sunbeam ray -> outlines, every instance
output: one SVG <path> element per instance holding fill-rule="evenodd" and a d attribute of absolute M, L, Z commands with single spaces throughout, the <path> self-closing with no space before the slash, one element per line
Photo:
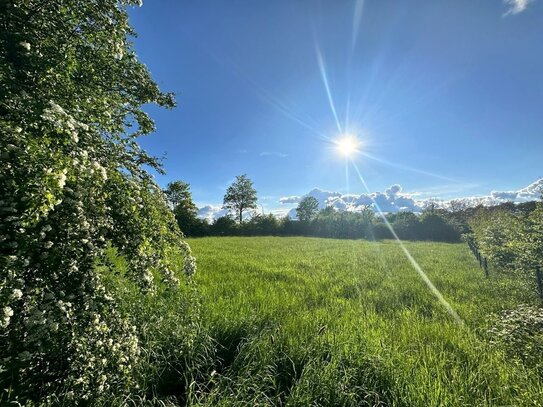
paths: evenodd
<path fill-rule="evenodd" d="M 364 0 L 356 0 L 355 3 L 353 17 L 352 25 L 351 48 L 351 54 L 354 53 L 355 46 L 357 41 L 360 24 L 362 17 L 364 5 Z"/>
<path fill-rule="evenodd" d="M 375 200 L 374 200 L 368 187 L 358 167 L 355 162 L 351 160 L 351 162 L 362 184 L 373 202 L 378 213 L 400 247 L 415 270 L 434 295 L 444 307 L 447 311 L 459 325 L 464 325 L 464 322 L 435 286 L 408 250 L 400 239 Z"/>
<path fill-rule="evenodd" d="M 352 62 L 357 40 L 364 7 L 364 0 L 355 0 L 353 15 L 351 35 L 351 46 L 348 53 L 346 70 L 347 68 L 347 80 L 348 84 L 347 95 L 344 124 L 346 128 L 349 128 L 350 124 L 351 101 L 352 95 L 351 76 L 352 78 Z"/>
<path fill-rule="evenodd" d="M 412 167 L 403 165 L 379 158 L 368 153 L 363 151 L 358 152 L 365 157 L 370 159 L 390 166 L 409 171 L 418 173 L 439 179 L 455 183 L 461 183 L 460 181 L 438 174 Z"/>
<path fill-rule="evenodd" d="M 263 89 L 255 85 L 258 93 L 262 99 L 275 108 L 283 114 L 288 118 L 294 121 L 324 140 L 330 139 L 320 132 L 313 126 L 312 126 L 302 119 L 297 115 L 287 106 L 278 99 L 274 97 L 268 93 Z"/>
<path fill-rule="evenodd" d="M 347 94 L 347 98 L 345 111 L 345 115 L 344 124 L 347 130 L 350 126 L 350 120 L 351 100 L 351 95 L 350 76 L 350 72 L 348 81 L 349 83 L 349 88 Z"/>
<path fill-rule="evenodd" d="M 346 183 L 346 187 L 347 195 L 350 194 L 350 190 L 349 173 L 349 162 L 347 158 L 345 161 L 345 171 Z"/>
<path fill-rule="evenodd" d="M 227 58 L 220 58 L 215 53 L 204 47 L 201 49 L 209 58 L 219 65 L 224 67 L 229 70 L 232 74 L 251 85 L 254 92 L 265 102 L 276 109 L 288 118 L 294 121 L 313 133 L 321 140 L 329 140 L 329 138 L 315 128 L 319 126 L 314 119 L 309 116 L 304 120 L 299 114 L 295 113 L 293 109 L 280 99 L 254 80 L 246 73 L 241 70 L 240 67 L 231 60 Z"/>
<path fill-rule="evenodd" d="M 282 113 L 288 118 L 296 122 L 308 130 L 309 130 L 323 140 L 329 140 L 329 138 L 315 128 L 316 124 L 315 120 L 310 117 L 308 117 L 313 123 L 314 125 L 309 124 L 306 120 L 304 120 L 297 114 L 289 106 L 253 80 L 246 75 L 245 80 L 247 81 L 254 87 L 255 91 L 263 100 Z"/>
<path fill-rule="evenodd" d="M 320 48 L 315 41 L 315 46 L 316 52 L 320 73 L 326 92 L 329 104 L 333 115 L 336 122 L 337 127 L 340 133 L 342 133 L 342 127 L 340 122 L 338 116 L 332 96 L 327 75 L 326 68 Z"/>

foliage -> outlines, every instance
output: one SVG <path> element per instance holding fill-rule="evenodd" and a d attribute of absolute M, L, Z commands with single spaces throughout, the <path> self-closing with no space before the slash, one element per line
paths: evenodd
<path fill-rule="evenodd" d="M 210 229 L 214 235 L 233 235 L 237 234 L 239 229 L 237 224 L 231 217 L 227 216 L 223 216 L 216 219 L 212 225 Z"/>
<path fill-rule="evenodd" d="M 444 217 L 436 213 L 426 213 L 421 216 L 420 223 L 420 229 L 419 236 L 424 240 L 429 240 L 451 242 L 460 241 L 460 232 L 458 228 Z"/>
<path fill-rule="evenodd" d="M 527 214 L 523 223 L 522 233 L 520 235 L 514 245 L 520 267 L 525 270 L 534 270 L 538 268 L 539 270 L 543 271 L 543 202 L 539 202 L 536 208 L 528 214 Z"/>
<path fill-rule="evenodd" d="M 368 209 L 358 213 L 350 212 L 342 212 L 331 210 L 324 210 L 319 213 L 311 223 L 309 229 L 310 234 L 314 236 L 342 238 L 368 238 L 374 214 L 372 210 Z"/>
<path fill-rule="evenodd" d="M 279 219 L 272 215 L 255 215 L 240 226 L 236 226 L 234 221 L 224 218 L 219 218 L 207 228 L 200 227 L 198 236 L 213 235 L 237 235 L 310 236 L 373 240 L 394 238 L 387 225 L 369 208 L 359 212 L 337 211 L 329 206 L 313 215 L 308 215 L 313 209 L 306 214 L 312 218 L 306 221 L 296 220 L 286 217 Z M 385 215 L 387 219 L 401 240 L 426 240 L 456 242 L 460 241 L 460 234 L 459 229 L 453 220 L 449 220 L 440 214 L 425 214 L 421 217 L 409 212 L 404 212 Z"/>
<path fill-rule="evenodd" d="M 256 214 L 248 221 L 244 223 L 241 230 L 244 235 L 255 235 L 259 236 L 268 235 L 275 235 L 279 234 L 281 224 L 279 220 L 272 214 L 265 215 L 261 214 Z"/>
<path fill-rule="evenodd" d="M 176 207 L 182 206 L 185 211 L 195 216 L 197 212 L 197 208 L 192 199 L 192 195 L 190 191 L 190 185 L 180 180 L 169 183 L 164 191 L 165 195 L 175 211 Z"/>
<path fill-rule="evenodd" d="M 301 200 L 296 209 L 296 213 L 299 220 L 303 222 L 309 222 L 315 217 L 318 212 L 319 206 L 317 199 L 311 196 L 306 196 Z"/>
<path fill-rule="evenodd" d="M 138 337 L 141 353 L 137 362 L 131 367 L 136 385 L 130 395 L 114 394 L 112 400 L 106 400 L 104 405 L 126 405 L 128 400 L 133 400 L 132 405 L 176 405 L 184 404 L 195 381 L 202 381 L 202 375 L 210 364 L 213 356 L 213 343 L 201 323 L 200 300 L 194 283 L 174 286 L 157 280 L 155 291 L 152 295 L 142 295 L 138 284 L 129 277 L 129 267 L 125 257 L 119 256 L 117 250 L 109 248 L 106 252 L 106 265 L 99 266 L 103 273 L 105 286 L 117 295 L 120 312 L 138 329 Z M 183 259 L 178 257 L 179 267 L 183 267 Z"/>
<path fill-rule="evenodd" d="M 543 349 L 543 308 L 522 304 L 513 309 L 505 311 L 494 318 L 494 324 L 489 331 L 491 341 L 496 344 L 504 348 L 506 352 L 514 357 L 519 358 L 522 362 L 539 370 L 541 376 L 543 377 L 543 363 L 541 356 Z"/>
<path fill-rule="evenodd" d="M 115 248 L 127 261 L 126 277 L 151 296 L 158 281 L 175 289 L 183 269 L 189 276 L 195 272 L 195 264 L 188 245 L 183 241 L 162 192 L 146 172 L 144 165 L 160 171 L 159 163 L 139 147 L 136 137 L 153 132 L 154 124 L 141 107 L 151 102 L 168 108 L 174 105 L 172 96 L 161 92 L 152 80 L 146 67 L 138 61 L 130 42 L 132 32 L 125 5 L 137 2 L 58 0 L 46 1 L 23 0 L 0 3 L 0 92 L 3 96 L 0 106 L 0 251 L 0 308 L 2 312 L 0 338 L 0 403 L 96 404 L 114 394 L 120 397 L 137 390 L 134 369 L 146 351 L 139 326 L 122 310 L 117 293 L 104 284 L 106 248 Z"/>
<path fill-rule="evenodd" d="M 532 289 L 537 287 L 539 296 L 543 299 L 543 293 L 537 281 L 536 271 L 543 271 L 543 201 L 531 205 L 513 206 L 502 206 L 495 208 L 478 208 L 469 221 L 472 231 L 472 236 L 479 250 L 496 270 L 504 273 L 519 275 Z M 503 313 L 495 319 L 494 327 L 490 331 L 491 341 L 505 349 L 507 353 L 519 358 L 525 363 L 537 367 L 543 378 L 543 367 L 540 356 L 543 346 L 543 308 L 527 305 L 522 305 Z"/>
<path fill-rule="evenodd" d="M 532 210 L 508 210 L 504 208 L 479 208 L 470 220 L 470 225 L 477 245 L 482 253 L 500 270 L 521 272 L 526 275 L 532 275 L 536 269 L 543 270 L 543 202 L 538 202 Z"/>
<path fill-rule="evenodd" d="M 387 220 L 393 225 L 394 230 L 400 239 L 411 240 L 416 240 L 421 234 L 421 222 L 420 217 L 411 212 L 400 212 L 386 215 Z"/>
<path fill-rule="evenodd" d="M 469 222 L 472 229 L 477 245 L 485 257 L 487 257 L 491 263 L 501 269 L 509 269 L 514 270 L 516 257 L 513 243 L 516 235 L 519 235 L 521 226 L 520 219 L 516 214 L 503 210 L 495 210 L 493 211 L 482 208 L 480 208 Z"/>
<path fill-rule="evenodd" d="M 232 185 L 229 186 L 224 197 L 223 208 L 231 210 L 235 212 L 240 224 L 243 222 L 243 211 L 249 209 L 255 209 L 257 200 L 256 190 L 253 187 L 252 181 L 245 174 L 237 176 Z"/>
<path fill-rule="evenodd" d="M 169 183 L 164 191 L 169 201 L 172 206 L 175 218 L 179 227 L 185 236 L 198 236 L 204 233 L 205 222 L 197 218 L 197 213 L 198 209 L 193 202 L 189 184 L 179 180 Z"/>

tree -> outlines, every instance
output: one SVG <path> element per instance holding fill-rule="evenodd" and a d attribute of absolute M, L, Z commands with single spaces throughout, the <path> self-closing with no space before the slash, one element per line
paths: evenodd
<path fill-rule="evenodd" d="M 0 180 L 0 235 L 2 239 L 0 252 L 0 389 L 11 389 L 0 396 L 0 404 L 18 404 L 97 405 L 100 397 L 105 404 L 109 394 L 126 395 L 134 388 L 137 366 L 145 350 L 139 315 L 131 315 L 122 307 L 121 294 L 103 278 L 115 267 L 106 260 L 112 251 L 126 261 L 123 276 L 140 286 L 142 292 L 156 288 L 155 281 L 159 280 L 174 291 L 180 282 L 174 273 L 181 259 L 188 275 L 194 271 L 194 260 L 176 225 L 163 193 L 145 168 L 162 171 L 158 161 L 141 149 L 137 137 L 154 132 L 154 123 L 141 107 L 151 104 L 167 107 L 175 106 L 172 95 L 161 92 L 143 63 L 139 62 L 131 43 L 134 32 L 129 23 L 127 6 L 139 1 L 95 0 L 18 0 L 0 3 Z"/>
<path fill-rule="evenodd" d="M 414 240 L 420 238 L 420 220 L 418 216 L 411 212 L 397 212 L 399 213 L 390 214 L 386 216 L 386 217 L 392 225 L 393 228 L 397 235 L 401 239 Z"/>
<path fill-rule="evenodd" d="M 458 212 L 463 211 L 468 208 L 468 205 L 466 201 L 461 199 L 454 199 L 450 201 L 449 202 L 449 210 L 452 212 Z"/>
<path fill-rule="evenodd" d="M 420 218 L 420 224 L 417 229 L 420 231 L 419 237 L 424 240 L 448 242 L 456 242 L 460 241 L 461 236 L 458 228 L 443 216 L 434 211 L 424 213 Z"/>
<path fill-rule="evenodd" d="M 173 210 L 177 223 L 184 234 L 191 237 L 197 229 L 200 230 L 202 225 L 199 224 L 197 214 L 198 209 L 193 202 L 189 184 L 179 180 L 168 184 L 166 189 L 165 194 L 173 208 Z"/>
<path fill-rule="evenodd" d="M 267 215 L 259 214 L 252 217 L 249 221 L 244 223 L 242 233 L 249 235 L 263 236 L 264 235 L 278 235 L 280 231 L 280 221 L 271 213 Z"/>
<path fill-rule="evenodd" d="M 253 186 L 252 181 L 248 178 L 246 174 L 236 176 L 236 179 L 233 184 L 229 186 L 223 200 L 223 208 L 234 211 L 237 215 L 240 224 L 243 222 L 243 211 L 247 209 L 256 209 L 257 193 Z"/>
<path fill-rule="evenodd" d="M 303 222 L 309 222 L 315 217 L 318 212 L 319 208 L 319 204 L 317 199 L 311 196 L 306 196 L 301 200 L 296 209 L 296 213 L 299 220 Z"/>
<path fill-rule="evenodd" d="M 230 235 L 235 235 L 239 232 L 239 228 L 235 221 L 231 217 L 227 216 L 223 216 L 214 220 L 213 224 L 212 224 L 210 229 L 213 234 L 221 236 Z"/>
<path fill-rule="evenodd" d="M 197 209 L 196 205 L 192 202 L 192 195 L 190 191 L 190 185 L 180 180 L 168 183 L 167 187 L 164 192 L 168 200 L 171 204 L 174 210 L 181 204 L 188 211 L 196 213 Z"/>

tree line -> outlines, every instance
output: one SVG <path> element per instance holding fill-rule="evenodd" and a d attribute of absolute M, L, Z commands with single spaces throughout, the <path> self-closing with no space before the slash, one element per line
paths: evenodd
<path fill-rule="evenodd" d="M 431 208 L 419 216 L 411 212 L 405 212 L 386 214 L 384 218 L 377 216 L 369 206 L 358 212 L 337 211 L 330 206 L 320 210 L 318 201 L 313 197 L 304 197 L 296 207 L 297 221 L 287 216 L 279 218 L 271 214 L 254 214 L 247 219 L 242 218 L 245 211 L 257 208 L 257 194 L 252 182 L 246 175 L 240 175 L 227 190 L 223 202 L 223 208 L 229 210 L 230 214 L 216 219 L 212 222 L 197 217 L 197 208 L 192 199 L 189 185 L 181 180 L 169 183 L 165 191 L 180 228 L 185 235 L 191 237 L 214 236 L 261 236 L 265 235 L 284 236 L 306 236 L 376 240 L 394 238 L 390 226 L 401 240 L 426 240 L 452 242 L 460 241 L 464 227 L 457 220 L 440 211 Z"/>

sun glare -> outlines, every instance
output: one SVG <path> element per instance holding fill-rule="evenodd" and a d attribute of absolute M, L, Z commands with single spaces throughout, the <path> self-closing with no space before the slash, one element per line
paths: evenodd
<path fill-rule="evenodd" d="M 352 135 L 344 135 L 335 142 L 337 150 L 344 156 L 349 157 L 358 152 L 359 152 L 360 140 L 356 137 Z"/>

